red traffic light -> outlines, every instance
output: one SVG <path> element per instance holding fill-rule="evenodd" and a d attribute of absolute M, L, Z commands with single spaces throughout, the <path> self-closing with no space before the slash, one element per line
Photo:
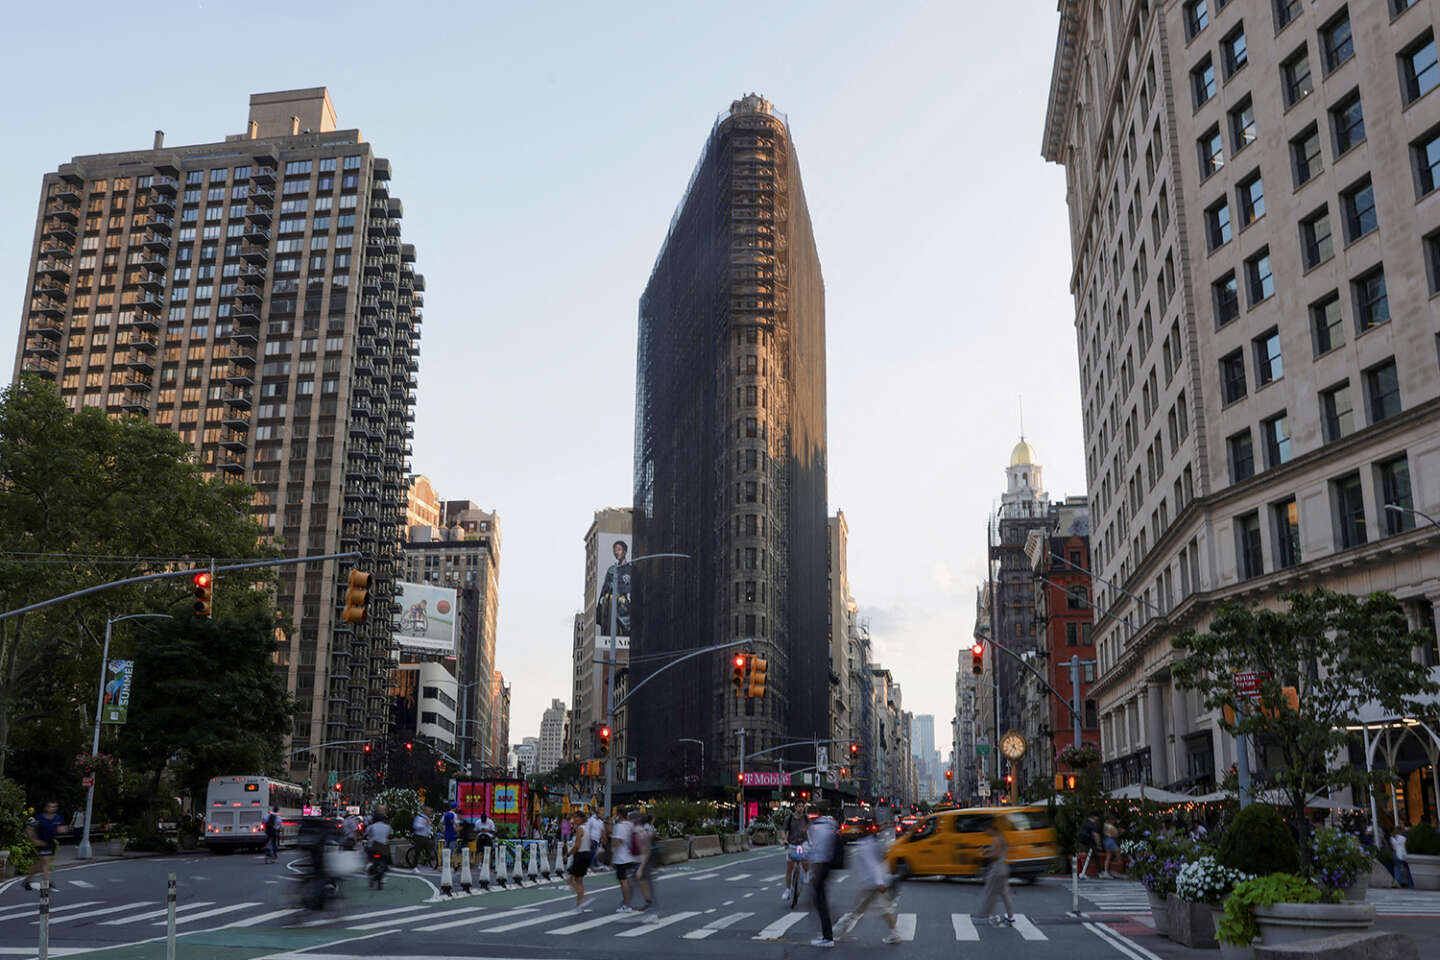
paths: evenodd
<path fill-rule="evenodd" d="M 809 791 L 802 791 L 801 796 L 802 800 L 808 800 L 810 796 Z"/>
<path fill-rule="evenodd" d="M 1014 780 L 1013 774 L 1005 774 L 1005 781 L 1007 785 L 1012 784 Z"/>
<path fill-rule="evenodd" d="M 744 778 L 743 774 L 737 773 L 737 783 L 743 784 Z"/>
<path fill-rule="evenodd" d="M 407 741 L 404 746 L 407 751 L 413 751 L 413 742 Z"/>
<path fill-rule="evenodd" d="M 745 658 L 742 656 L 735 656 L 734 663 L 735 667 L 739 668 L 743 668 L 745 664 Z"/>
<path fill-rule="evenodd" d="M 602 740 L 609 740 L 611 736 L 611 728 L 607 725 L 602 725 L 599 730 L 599 735 Z"/>
<path fill-rule="evenodd" d="M 372 752 L 372 745 L 368 743 L 363 745 L 362 749 L 365 754 L 368 754 Z"/>
<path fill-rule="evenodd" d="M 342 783 L 337 781 L 334 785 L 333 789 L 337 792 L 340 792 L 342 788 Z"/>
<path fill-rule="evenodd" d="M 212 575 L 207 572 L 202 572 L 194 574 L 194 584 L 198 587 L 205 587 L 210 585 L 213 579 Z"/>
<path fill-rule="evenodd" d="M 850 743 L 850 753 L 852 757 L 857 755 L 859 751 L 859 746 L 855 743 Z"/>
<path fill-rule="evenodd" d="M 443 770 L 445 766 L 444 760 L 436 760 L 436 766 L 438 770 Z"/>

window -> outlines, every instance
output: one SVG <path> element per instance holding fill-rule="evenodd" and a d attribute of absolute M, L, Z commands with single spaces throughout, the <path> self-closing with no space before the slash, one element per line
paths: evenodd
<path fill-rule="evenodd" d="M 1362 103 L 1357 90 L 1342 101 L 1340 105 L 1330 111 L 1335 140 L 1335 152 L 1339 156 L 1366 139 Z"/>
<path fill-rule="evenodd" d="M 1257 304 L 1273 295 L 1274 285 L 1267 248 L 1245 262 L 1249 303 L 1252 308 Z"/>
<path fill-rule="evenodd" d="M 1218 127 L 1213 127 L 1197 141 L 1199 153 L 1200 170 L 1202 179 L 1206 178 L 1220 170 L 1224 164 L 1224 150 L 1222 137 Z"/>
<path fill-rule="evenodd" d="M 1229 205 L 1224 199 L 1206 210 L 1206 220 L 1208 247 L 1212 251 L 1231 240 L 1231 221 Z"/>
<path fill-rule="evenodd" d="M 1329 259 L 1333 254 L 1332 232 L 1327 207 L 1323 207 L 1319 210 L 1300 222 L 1300 231 L 1302 246 L 1302 256 L 1304 267 L 1308 270 Z"/>
<path fill-rule="evenodd" d="M 1191 72 L 1192 93 L 1194 100 L 1194 106 L 1197 108 L 1207 102 L 1215 95 L 1217 87 L 1216 75 L 1212 58 L 1207 54 L 1201 62 Z"/>
<path fill-rule="evenodd" d="M 1241 579 L 1246 580 L 1261 576 L 1264 572 L 1263 568 L 1262 539 L 1258 512 L 1251 512 L 1235 520 L 1238 572 Z"/>
<path fill-rule="evenodd" d="M 1345 217 L 1347 241 L 1351 242 L 1376 229 L 1378 225 L 1374 197 L 1373 185 L 1368 177 L 1342 194 L 1341 199 Z"/>
<path fill-rule="evenodd" d="M 1266 468 L 1274 468 L 1291 460 L 1291 442 L 1288 430 L 1288 419 L 1284 411 L 1261 422 L 1261 431 L 1266 453 Z"/>
<path fill-rule="evenodd" d="M 1283 63 L 1281 69 L 1285 95 L 1286 106 L 1290 107 L 1314 91 L 1307 51 L 1303 46 L 1299 51 Z"/>
<path fill-rule="evenodd" d="M 1242 24 L 1225 37 L 1221 45 L 1226 77 L 1229 78 L 1246 65 L 1248 59 L 1246 38 Z"/>
<path fill-rule="evenodd" d="M 1303 9 L 1303 0 L 1275 0 L 1275 16 L 1277 33 L 1300 15 Z"/>
<path fill-rule="evenodd" d="M 1428 280 L 1428 289 L 1430 294 L 1440 293 L 1440 230 L 1426 236 L 1423 241 Z"/>
<path fill-rule="evenodd" d="M 1355 300 L 1357 333 L 1362 333 L 1374 327 L 1388 322 L 1390 318 L 1386 282 L 1382 266 L 1352 282 Z"/>
<path fill-rule="evenodd" d="M 1310 180 L 1323 169 L 1323 165 L 1318 128 L 1314 124 L 1290 142 L 1295 171 L 1295 180 L 1297 188 Z"/>
<path fill-rule="evenodd" d="M 1264 188 L 1260 174 L 1258 171 L 1240 184 L 1237 191 L 1242 225 L 1249 226 L 1265 214 Z"/>
<path fill-rule="evenodd" d="M 1386 536 L 1393 536 L 1413 529 L 1415 524 L 1411 486 L 1406 455 L 1402 454 L 1376 465 L 1376 477 L 1381 496 L 1379 513 Z M 1387 509 L 1392 505 L 1402 509 Z"/>
<path fill-rule="evenodd" d="M 1354 432 L 1353 404 L 1348 381 L 1320 393 L 1325 442 L 1334 442 Z"/>
<path fill-rule="evenodd" d="M 1237 350 L 1221 359 L 1220 368 L 1224 402 L 1229 404 L 1245 397 L 1247 392 L 1246 376 L 1243 351 Z"/>
<path fill-rule="evenodd" d="M 1347 10 L 1342 12 L 1323 27 L 1320 33 L 1320 40 L 1327 72 L 1333 71 L 1354 56 L 1353 36 Z"/>
<path fill-rule="evenodd" d="M 1234 271 L 1230 271 L 1223 277 L 1212 285 L 1213 294 L 1215 305 L 1216 325 L 1217 329 L 1224 326 L 1235 319 L 1239 314 L 1238 290 L 1236 277 Z"/>
<path fill-rule="evenodd" d="M 1391 0 L 1390 4 L 1391 8 L 1392 16 L 1397 16 L 1405 11 L 1415 4 L 1416 0 Z"/>
<path fill-rule="evenodd" d="M 1270 509 L 1274 534 L 1274 558 L 1277 569 L 1284 569 L 1297 565 L 1301 560 L 1299 530 L 1298 507 L 1295 497 L 1291 497 L 1283 501 L 1271 505 Z"/>
<path fill-rule="evenodd" d="M 1440 82 L 1440 65 L 1437 61 L 1436 47 L 1432 31 L 1429 31 L 1400 55 L 1400 63 L 1403 95 L 1407 103 L 1412 102 L 1430 91 Z"/>
<path fill-rule="evenodd" d="M 1229 119 L 1232 145 L 1234 152 L 1238 153 L 1256 140 L 1256 127 L 1253 104 L 1248 97 L 1240 105 L 1229 112 Z"/>
<path fill-rule="evenodd" d="M 1332 501 L 1335 513 L 1337 549 L 1346 549 L 1364 544 L 1366 540 L 1366 525 L 1361 481 L 1358 471 L 1331 481 Z"/>
<path fill-rule="evenodd" d="M 1394 416 L 1401 412 L 1401 402 L 1396 364 L 1392 359 L 1366 371 L 1364 375 L 1369 406 L 1369 416 L 1371 424 L 1381 422 Z"/>
<path fill-rule="evenodd" d="M 1190 40 L 1209 25 L 1208 0 L 1187 0 L 1183 7 L 1187 36 Z"/>
<path fill-rule="evenodd" d="M 1283 367 L 1280 338 L 1277 329 L 1272 330 L 1256 338 L 1253 342 L 1255 352 L 1257 375 L 1257 385 L 1265 385 L 1283 376 Z"/>
<path fill-rule="evenodd" d="M 1065 624 L 1066 646 L 1078 646 L 1078 624 L 1072 621 Z"/>
<path fill-rule="evenodd" d="M 1231 478 L 1232 483 L 1244 482 L 1255 474 L 1253 442 L 1249 428 L 1228 438 L 1227 445 L 1229 455 Z"/>
<path fill-rule="evenodd" d="M 1432 131 L 1426 137 L 1412 145 L 1421 196 L 1427 194 L 1440 187 L 1440 131 Z"/>
<path fill-rule="evenodd" d="M 1342 319 L 1339 292 L 1333 292 L 1311 306 L 1310 311 L 1315 351 L 1316 356 L 1327 353 L 1343 343 L 1341 327 Z"/>

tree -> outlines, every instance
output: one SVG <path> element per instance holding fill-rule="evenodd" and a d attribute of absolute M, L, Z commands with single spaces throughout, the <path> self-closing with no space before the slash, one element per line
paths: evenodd
<path fill-rule="evenodd" d="M 73 413 L 48 382 L 27 377 L 0 393 L 0 543 L 0 608 L 11 610 L 89 586 L 162 570 L 178 558 L 255 557 L 275 552 L 258 546 L 259 528 L 249 515 L 253 488 L 206 478 L 191 449 L 173 432 L 135 417 L 112 418 L 89 406 Z M 17 748 L 36 758 L 69 757 L 87 748 L 105 621 L 110 616 L 139 612 L 163 612 L 179 595 L 188 595 L 189 583 L 172 580 L 117 589 L 0 622 L 0 776 Z M 46 764 L 21 763 L 33 787 Z M 61 785 L 48 780 L 46 791 Z"/>
<path fill-rule="evenodd" d="M 1323 789 L 1350 787 L 1368 791 L 1386 779 L 1386 773 L 1368 773 L 1345 762 L 1331 764 L 1334 755 L 1348 756 L 1349 728 L 1359 724 L 1361 708 L 1373 703 L 1392 716 L 1415 715 L 1423 710 L 1416 698 L 1437 692 L 1440 686 L 1429 680 L 1427 668 L 1413 659 L 1413 651 L 1423 638 L 1408 631 L 1404 613 L 1393 596 L 1379 592 L 1357 597 L 1318 588 L 1285 595 L 1286 611 L 1229 605 L 1219 608 L 1206 634 L 1187 631 L 1173 641 L 1178 658 L 1171 669 L 1177 685 L 1198 691 L 1206 707 L 1222 711 L 1222 727 L 1229 733 L 1253 736 L 1277 749 L 1284 764 L 1273 776 L 1289 802 L 1292 828 L 1304 823 L 1306 801 Z M 1237 694 L 1235 674 L 1255 672 L 1259 680 L 1259 699 L 1246 701 Z"/>

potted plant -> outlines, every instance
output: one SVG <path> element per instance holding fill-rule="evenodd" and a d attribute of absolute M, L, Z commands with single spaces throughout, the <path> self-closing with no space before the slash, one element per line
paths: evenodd
<path fill-rule="evenodd" d="M 1426 821 L 1408 829 L 1406 836 L 1407 857 L 1415 887 L 1419 889 L 1435 890 L 1440 888 L 1440 831 Z"/>
<path fill-rule="evenodd" d="M 1338 891 L 1345 900 L 1363 902 L 1369 885 L 1372 858 L 1370 853 L 1353 834 L 1331 827 L 1324 827 L 1316 831 L 1311 843 L 1310 876 L 1324 891 Z"/>
<path fill-rule="evenodd" d="M 1256 906 L 1266 907 L 1283 899 L 1296 903 L 1318 902 L 1320 894 L 1319 888 L 1294 874 L 1277 873 L 1266 876 L 1250 878 L 1237 884 L 1225 901 L 1224 909 L 1216 925 L 1216 935 L 1220 945 L 1222 960 L 1239 960 L 1253 955 L 1253 943 L 1260 937 L 1255 915 Z"/>
<path fill-rule="evenodd" d="M 1130 862 L 1130 875 L 1145 887 L 1156 929 L 1162 935 L 1169 935 L 1168 906 L 1168 897 L 1175 892 L 1175 880 L 1183 861 L 1174 856 L 1172 851 L 1161 849 L 1161 845 L 1150 841 L 1123 841 L 1122 852 Z"/>
<path fill-rule="evenodd" d="M 124 832 L 120 830 L 115 830 L 103 834 L 102 837 L 106 845 L 106 855 L 118 857 L 123 855 L 126 845 L 127 839 Z"/>
<path fill-rule="evenodd" d="M 1179 899 L 1188 905 L 1191 937 L 1195 942 L 1186 944 L 1192 947 L 1209 944 L 1214 938 L 1224 902 L 1238 883 L 1249 878 L 1247 874 L 1221 864 L 1212 856 L 1203 856 L 1185 864 L 1176 876 L 1176 893 Z"/>

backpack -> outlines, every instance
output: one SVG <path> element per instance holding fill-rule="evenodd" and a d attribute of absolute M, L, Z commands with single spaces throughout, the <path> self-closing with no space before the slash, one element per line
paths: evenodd
<path fill-rule="evenodd" d="M 632 825 L 629 842 L 630 853 L 638 859 L 642 853 L 641 846 L 641 834 L 640 829 Z"/>

